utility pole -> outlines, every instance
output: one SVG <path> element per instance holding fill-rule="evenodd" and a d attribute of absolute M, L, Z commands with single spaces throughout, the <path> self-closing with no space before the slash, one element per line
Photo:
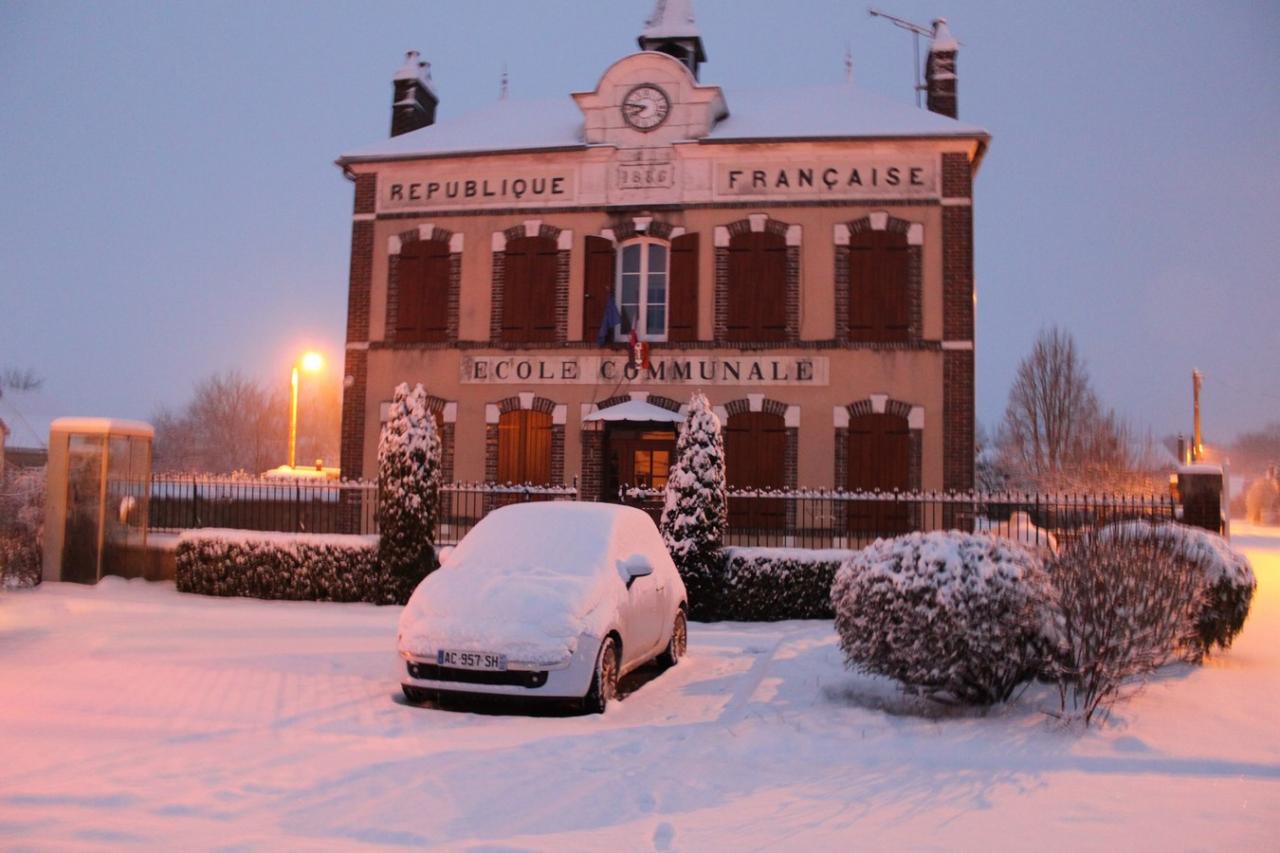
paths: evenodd
<path fill-rule="evenodd" d="M 1199 462 L 1203 455 L 1203 446 L 1201 424 L 1200 394 L 1203 383 L 1203 376 L 1198 369 L 1193 369 L 1192 374 L 1194 410 L 1194 432 L 1192 450 L 1192 462 Z"/>

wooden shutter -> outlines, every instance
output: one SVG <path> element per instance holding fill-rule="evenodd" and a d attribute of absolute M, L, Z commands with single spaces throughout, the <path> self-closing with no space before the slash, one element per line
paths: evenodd
<path fill-rule="evenodd" d="M 864 231 L 850 237 L 850 258 L 849 336 L 854 341 L 903 341 L 908 339 L 910 319 L 909 264 L 909 248 L 904 235 L 885 231 Z"/>
<path fill-rule="evenodd" d="M 448 325 L 448 301 L 450 277 L 450 256 L 447 244 L 439 241 L 416 241 L 405 244 L 398 259 L 396 340 L 418 342 L 443 341 L 447 339 Z"/>
<path fill-rule="evenodd" d="M 616 251 L 611 241 L 602 237 L 587 236 L 585 242 L 583 322 L 583 341 L 592 342 L 597 340 L 607 301 L 612 298 L 612 291 L 615 275 Z"/>
<path fill-rule="evenodd" d="M 499 422 L 498 468 L 498 482 L 549 484 L 551 477 L 551 454 L 552 418 L 547 412 L 520 410 L 501 414 Z"/>
<path fill-rule="evenodd" d="M 724 430 L 726 478 L 731 487 L 749 489 L 779 489 L 785 487 L 785 458 L 786 436 L 785 420 L 782 416 L 761 412 L 746 412 L 729 416 Z M 758 529 L 779 529 L 785 525 L 785 508 L 783 500 L 762 498 L 743 498 L 730 501 L 730 526 L 735 530 Z"/>
<path fill-rule="evenodd" d="M 727 325 L 727 338 L 734 341 L 769 341 L 784 340 L 786 335 L 786 246 L 784 237 L 766 232 L 748 232 L 736 235 L 730 241 Z"/>
<path fill-rule="evenodd" d="M 866 414 L 850 418 L 848 431 L 846 488 L 853 491 L 889 491 L 910 489 L 910 430 L 906 417 L 886 414 Z M 849 533 L 864 537 L 891 535 L 903 532 L 910 528 L 908 504 L 889 501 L 849 501 L 846 509 Z"/>
<path fill-rule="evenodd" d="M 529 237 L 508 240 L 505 256 L 503 296 L 502 340 L 511 342 L 554 341 L 556 336 L 556 322 L 555 303 L 558 253 L 556 241 L 549 238 Z"/>
<path fill-rule="evenodd" d="M 698 296 L 699 240 L 698 233 L 682 235 L 671 241 L 670 272 L 668 284 L 668 341 L 696 341 L 698 337 Z"/>

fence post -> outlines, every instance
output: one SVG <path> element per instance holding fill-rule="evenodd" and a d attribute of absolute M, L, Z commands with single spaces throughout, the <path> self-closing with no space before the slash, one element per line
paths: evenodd
<path fill-rule="evenodd" d="M 191 479 L 192 491 L 192 499 L 191 522 L 190 527 L 194 528 L 198 527 L 198 487 L 194 474 Z"/>

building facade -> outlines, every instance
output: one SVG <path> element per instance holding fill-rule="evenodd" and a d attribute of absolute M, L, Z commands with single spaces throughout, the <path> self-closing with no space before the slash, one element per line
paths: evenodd
<path fill-rule="evenodd" d="M 344 477 L 374 477 L 379 429 L 395 385 L 421 381 L 429 391 L 444 443 L 446 476 L 456 480 L 578 484 L 585 498 L 613 497 L 621 484 L 663 485 L 683 407 L 695 389 L 706 393 L 724 421 L 728 482 L 741 487 L 964 489 L 973 484 L 974 376 L 973 179 L 988 143 L 987 132 L 956 120 L 955 44 L 942 21 L 936 22 L 926 70 L 929 110 L 898 104 L 845 85 L 767 92 L 727 91 L 699 80 L 706 53 L 687 1 L 660 0 L 633 53 L 614 62 L 592 88 L 558 100 L 528 103 L 502 99 L 472 114 L 436 123 L 437 96 L 426 65 L 412 52 L 395 78 L 391 139 L 345 155 L 337 162 L 355 184 L 341 461 Z"/>

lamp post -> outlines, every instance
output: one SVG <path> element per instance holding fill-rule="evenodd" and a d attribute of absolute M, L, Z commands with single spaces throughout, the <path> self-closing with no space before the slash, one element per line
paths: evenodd
<path fill-rule="evenodd" d="M 290 413 L 288 443 L 288 464 L 291 469 L 295 468 L 295 459 L 297 429 L 297 416 L 300 369 L 311 373 L 318 372 L 323 366 L 324 362 L 323 358 L 319 353 L 312 351 L 302 355 L 292 367 L 291 374 L 291 390 Z"/>

